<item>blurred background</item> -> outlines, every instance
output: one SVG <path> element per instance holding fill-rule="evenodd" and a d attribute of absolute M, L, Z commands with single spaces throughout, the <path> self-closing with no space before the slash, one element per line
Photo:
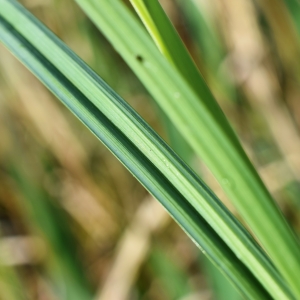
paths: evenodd
<path fill-rule="evenodd" d="M 164 210 L 94 136 L 17 61 L 4 47 L 0 44 L 0 300 L 21 299 L 52 300 L 58 299 L 133 300 L 137 299 L 152 300 L 178 299 L 183 300 L 242 299 L 226 280 L 208 261 Z M 300 2 L 295 0 L 160 0 L 236 132 L 253 163 L 296 233 L 300 231 L 300 142 L 299 137 L 300 115 L 300 49 L 299 44 L 300 22 Z M 239 217 L 210 173 L 186 144 L 148 94 L 139 81 L 102 35 L 72 0 L 22 0 L 24 5 L 66 43 L 143 116 L 146 120 L 207 183 L 237 217 Z M 128 9 L 132 9 L 127 0 Z"/>

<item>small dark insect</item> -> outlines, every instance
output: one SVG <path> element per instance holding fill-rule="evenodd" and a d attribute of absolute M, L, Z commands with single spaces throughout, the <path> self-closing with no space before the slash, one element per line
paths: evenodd
<path fill-rule="evenodd" d="M 144 60 L 142 56 L 138 55 L 137 54 L 136 58 L 139 62 L 143 62 L 143 60 Z"/>

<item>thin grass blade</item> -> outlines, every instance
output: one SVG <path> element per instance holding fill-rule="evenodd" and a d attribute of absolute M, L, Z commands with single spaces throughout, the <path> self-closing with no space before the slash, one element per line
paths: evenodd
<path fill-rule="evenodd" d="M 1 0 L 0 25 L 0 39 L 64 104 L 89 127 L 92 132 L 108 146 L 111 150 L 155 197 L 161 201 L 175 219 L 181 225 L 197 244 L 201 245 L 204 250 L 233 282 L 251 298 L 256 294 L 255 299 L 261 299 L 261 289 L 240 261 L 242 261 L 250 268 L 253 273 L 257 273 L 264 286 L 272 286 L 274 294 L 283 299 L 288 299 L 292 298 L 286 286 L 264 253 L 228 211 L 213 194 L 138 115 L 69 49 L 21 6 L 14 1 Z M 198 203 L 197 207 L 201 209 L 202 218 L 198 215 L 198 211 L 190 203 Z M 222 242 L 214 230 L 222 236 L 233 252 Z"/>
<path fill-rule="evenodd" d="M 180 55 L 172 55 L 172 64 L 158 53 L 153 44 L 141 26 L 119 0 L 104 0 L 100 3 L 94 0 L 76 0 L 92 20 L 111 42 L 138 76 L 145 86 L 196 152 L 204 161 L 218 180 L 229 197 L 233 202 L 242 216 L 268 253 L 276 266 L 292 288 L 296 296 L 300 298 L 300 288 L 297 277 L 300 272 L 300 249 L 298 241 L 243 150 L 236 136 L 214 98 L 199 74 L 195 71 L 193 62 L 188 63 L 186 54 L 181 53 L 187 68 L 192 67 L 190 77 L 182 77 L 185 73 L 184 66 L 178 72 L 178 65 L 183 63 L 175 61 L 176 56 L 179 60 Z M 157 1 L 143 1 L 144 5 L 141 15 L 145 14 L 145 9 L 148 9 L 146 21 L 151 17 L 151 28 L 156 25 L 154 35 L 160 34 L 159 41 L 166 41 L 164 48 L 168 50 L 168 57 L 172 53 L 171 48 L 177 54 L 179 42 L 174 36 L 174 31 L 165 15 L 161 10 Z M 199 203 L 190 200 L 193 206 L 200 211 Z M 269 285 L 268 291 L 275 290 Z M 253 266 L 248 263 L 247 267 Z"/>

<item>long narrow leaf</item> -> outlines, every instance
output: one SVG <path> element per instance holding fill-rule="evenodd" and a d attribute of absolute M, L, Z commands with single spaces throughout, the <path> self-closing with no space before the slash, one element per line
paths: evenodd
<path fill-rule="evenodd" d="M 252 271 L 262 275 L 264 286 L 272 285 L 275 295 L 280 295 L 281 299 L 290 299 L 291 297 L 285 285 L 262 251 L 257 245 L 214 195 L 133 110 L 119 97 L 91 70 L 60 41 L 21 6 L 15 1 L 0 0 L 1 7 L 0 16 L 0 38 L 9 49 L 59 98 L 95 133 L 127 167 L 148 190 L 163 203 L 177 221 L 187 232 L 214 260 L 225 273 L 242 289 L 250 295 L 256 294 L 256 282 L 252 287 L 250 282 L 254 280 L 249 273 L 244 279 L 241 274 L 245 272 L 244 267 L 221 241 L 210 227 L 198 214 L 189 202 L 197 203 L 205 220 L 221 235 L 232 250 Z"/>
<path fill-rule="evenodd" d="M 157 197 L 169 211 L 175 219 L 198 245 L 201 244 L 202 251 L 206 253 L 238 287 L 242 294 L 251 299 L 265 299 L 269 297 L 251 273 L 241 264 L 233 253 L 202 218 L 198 214 L 194 209 L 172 185 L 164 175 L 158 171 L 136 146 L 108 119 L 69 81 L 46 59 L 8 24 L 0 17 L 0 35 L 6 46 L 36 75 L 57 97 L 61 99 L 66 106 L 87 126 L 128 168 L 153 195 Z M 103 88 L 107 89 L 103 82 Z M 102 97 L 107 96 L 103 93 Z"/>
<path fill-rule="evenodd" d="M 300 272 L 300 249 L 299 244 L 294 235 L 242 148 L 237 138 L 202 78 L 193 71 L 191 75 L 196 77 L 189 79 L 182 76 L 185 71 L 173 67 L 175 54 L 172 58 L 172 64 L 168 63 L 165 58 L 160 55 L 154 45 L 140 25 L 121 2 L 117 0 L 104 0 L 100 2 L 95 0 L 76 0 L 88 15 L 103 32 L 135 72 L 146 87 L 196 152 L 204 161 L 218 180 L 229 197 L 233 202 L 242 216 L 268 253 L 276 266 L 285 278 L 298 298 L 300 298 L 300 287 L 297 277 Z M 179 44 L 173 36 L 174 32 L 163 13 L 157 13 L 159 6 L 154 4 L 157 0 L 144 1 L 143 14 L 146 8 L 154 9 L 148 11 L 147 19 L 152 18 L 151 27 L 156 25 L 154 34 L 160 34 L 159 41 L 169 41 L 165 45 L 170 57 L 171 49 L 176 48 Z M 196 209 L 201 211 L 199 204 L 195 199 L 190 201 Z M 186 61 L 188 69 L 193 65 Z M 272 287 L 268 284 L 268 290 L 272 291 Z M 182 53 L 184 60 L 188 57 Z"/>

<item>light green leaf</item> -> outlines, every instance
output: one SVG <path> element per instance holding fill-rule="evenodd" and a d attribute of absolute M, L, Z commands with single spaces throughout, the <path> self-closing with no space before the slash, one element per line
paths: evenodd
<path fill-rule="evenodd" d="M 290 293 L 268 259 L 260 248 L 216 197 L 139 116 L 90 69 L 79 58 L 36 19 L 15 1 L 7 0 L 0 0 L 0 40 L 98 137 L 122 162 L 134 175 L 165 207 L 190 236 L 238 288 L 243 293 L 251 299 L 265 299 L 270 298 L 253 276 L 243 264 L 244 262 L 266 287 L 272 286 L 272 292 L 280 299 L 291 299 Z M 219 238 L 218 233 L 223 238 L 230 248 Z M 134 56 L 134 62 L 140 63 Z M 202 217 L 197 213 L 201 211 Z"/>
<path fill-rule="evenodd" d="M 176 54 L 183 47 L 177 48 L 179 44 L 174 36 L 174 32 L 162 11 L 158 12 L 157 0 L 145 1 L 141 15 L 145 15 L 145 8 L 148 8 L 146 22 L 151 18 L 150 28 L 155 27 L 154 35 L 160 34 L 159 40 L 165 42 L 164 47 L 168 51 L 170 57 L 173 49 L 172 64 L 158 52 L 154 44 L 139 23 L 119 0 L 104 0 L 100 2 L 95 0 L 76 0 L 92 20 L 111 42 L 134 71 L 145 86 L 189 143 L 197 154 L 201 157 L 217 179 L 242 216 L 271 258 L 273 262 L 292 288 L 296 296 L 300 299 L 300 288 L 297 277 L 300 272 L 300 248 L 297 240 L 242 148 L 236 136 L 218 105 L 200 75 L 191 69 L 191 77 L 182 77 L 185 72 L 182 62 L 175 61 L 175 56 L 179 59 L 180 55 Z M 208 217 L 203 211 L 203 206 L 193 197 L 190 202 L 203 216 Z M 215 225 L 215 221 L 209 221 L 216 231 L 230 244 L 228 236 L 218 232 L 220 227 Z M 240 256 L 247 266 L 253 270 L 253 265 L 241 251 Z M 187 56 L 182 52 L 182 57 L 188 69 L 195 67 L 187 61 Z M 276 295 L 271 283 L 264 283 L 269 291 Z M 178 72 L 179 63 L 182 66 Z M 255 270 L 254 274 L 258 274 Z"/>

